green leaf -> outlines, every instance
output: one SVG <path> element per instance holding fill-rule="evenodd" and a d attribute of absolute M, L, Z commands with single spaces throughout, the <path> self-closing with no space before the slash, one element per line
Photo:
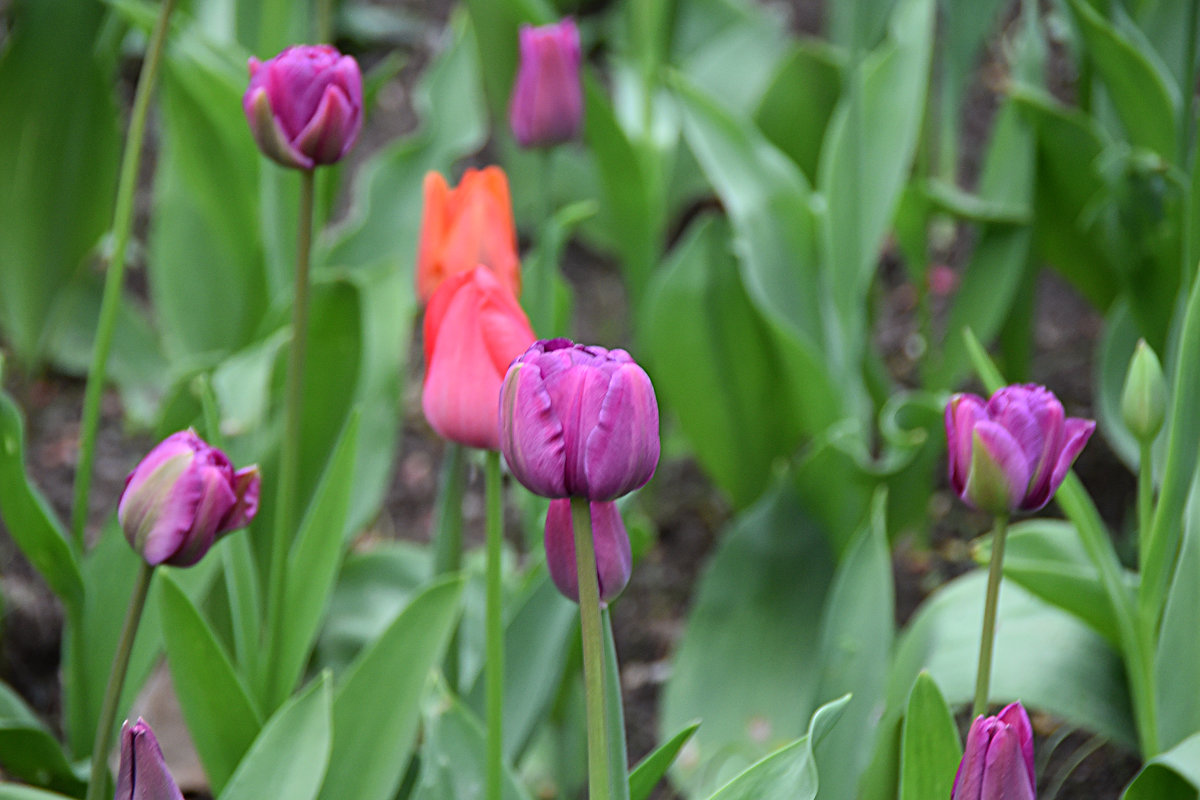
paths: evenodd
<path fill-rule="evenodd" d="M 1154 757 L 1146 764 L 1121 796 L 1121 800 L 1195 800 L 1200 794 L 1200 732 L 1191 736 L 1171 749 Z"/>
<path fill-rule="evenodd" d="M 612 631 L 611 614 L 607 607 L 602 611 L 603 643 L 603 672 L 605 719 L 607 723 L 606 733 L 610 755 L 609 774 L 609 784 L 611 788 L 611 800 L 631 800 L 627 771 L 627 745 L 619 668 Z"/>
<path fill-rule="evenodd" d="M 173 682 L 190 734 L 214 793 L 220 793 L 251 746 L 262 727 L 262 720 L 246 688 L 212 629 L 170 575 L 161 576 L 160 603 L 162 614 L 162 628 Z"/>
<path fill-rule="evenodd" d="M 311 800 L 317 796 L 330 761 L 332 730 L 330 677 L 324 672 L 310 687 L 281 707 L 267 722 L 221 794 L 218 800 L 261 800 L 268 797 L 287 798 L 291 800 Z"/>
<path fill-rule="evenodd" d="M 65 795 L 21 785 L 0 782 L 0 800 L 64 800 Z"/>
<path fill-rule="evenodd" d="M 835 564 L 825 537 L 790 483 L 785 481 L 771 489 L 756 505 L 739 515 L 720 536 L 718 546 L 699 581 L 687 623 L 676 654 L 673 673 L 665 688 L 659 726 L 665 735 L 700 717 L 704 724 L 687 747 L 687 757 L 676 765 L 675 778 L 692 796 L 710 791 L 742 769 L 802 733 L 809 714 L 816 705 L 820 677 L 819 623 Z"/>
<path fill-rule="evenodd" d="M 80 613 L 84 597 L 83 580 L 74 548 L 67 537 L 67 533 L 47 502 L 30 480 L 26 472 L 24 457 L 24 427 L 21 412 L 7 392 L 0 392 L 0 514 L 14 542 L 72 614 Z"/>
<path fill-rule="evenodd" d="M 815 44 L 803 42 L 792 45 L 789 55 L 779 66 L 754 113 L 754 120 L 768 140 L 793 160 L 810 181 L 816 178 L 825 131 L 835 109 L 842 86 L 842 76 L 838 62 L 828 50 Z"/>
<path fill-rule="evenodd" d="M 1122 299 L 1113 304 L 1106 317 L 1098 350 L 1094 393 L 1096 415 L 1106 441 L 1114 452 L 1130 470 L 1137 473 L 1140 445 L 1125 425 L 1121 409 L 1121 399 L 1127 373 L 1139 336 L 1138 330 L 1126 300 Z"/>
<path fill-rule="evenodd" d="M 390 800 L 400 785 L 416 735 L 420 714 L 420 701 L 430 670 L 442 660 L 443 652 L 459 616 L 462 580 L 454 578 L 437 582 L 420 594 L 357 660 L 344 677 L 334 697 L 334 740 L 329 772 L 320 797 L 329 800 L 352 797 L 358 800 Z M 386 702 L 381 702 L 380 687 L 387 686 Z"/>
<path fill-rule="evenodd" d="M 42 0 L 21 3 L 11 15 L 12 27 L 0 58 L 0 187 L 0 220 L 0 324 L 22 363 L 34 369 L 45 355 L 46 338 L 52 334 L 52 312 L 64 289 L 83 273 L 86 259 L 110 225 L 120 146 L 117 111 L 110 88 L 113 63 L 109 55 L 100 52 L 96 41 L 105 9 L 98 3 L 73 0 Z"/>
<path fill-rule="evenodd" d="M 280 616 L 279 649 L 274 668 L 269 676 L 267 696 L 274 703 L 289 695 L 301 676 L 328 605 L 343 551 L 343 535 L 353 484 L 359 414 L 354 412 L 344 429 L 298 532 L 289 557 L 283 606 L 286 611 Z"/>
<path fill-rule="evenodd" d="M 51 732 L 26 705 L 22 699 L 4 683 L 0 683 L 0 767 L 12 777 L 72 795 L 82 795 L 87 783 L 76 773 L 58 741 Z"/>
<path fill-rule="evenodd" d="M 1006 579 L 1000 589 L 991 695 L 992 702 L 1016 700 L 1059 716 L 1074 725 L 1101 734 L 1127 746 L 1135 746 L 1132 714 L 1123 666 L 1119 657 L 1100 636 L 1070 615 L 1038 599 L 1018 585 Z M 943 586 L 922 606 L 898 644 L 889 687 L 889 707 L 904 703 L 905 696 L 921 669 L 927 670 L 951 704 L 966 703 L 973 695 L 986 577 L 982 571 L 974 571 Z"/>
<path fill-rule="evenodd" d="M 643 758 L 630 772 L 628 778 L 630 800 L 646 800 L 675 760 L 680 751 L 691 738 L 701 723 L 697 721 L 686 726 L 667 741 Z"/>
<path fill-rule="evenodd" d="M 1200 682 L 1200 639 L 1196 630 L 1196 620 L 1200 618 L 1200 584 L 1193 578 L 1200 573 L 1200 494 L 1194 480 L 1186 513 L 1182 542 L 1167 596 L 1154 661 L 1156 681 L 1156 715 L 1160 748 L 1168 750 L 1200 730 L 1200 699 L 1187 688 Z"/>
<path fill-rule="evenodd" d="M 824 705 L 814 713 L 806 735 L 751 766 L 715 793 L 709 800 L 815 800 L 818 793 L 818 767 L 813 755 L 814 748 L 821 743 L 836 726 L 850 697 L 845 695 Z"/>
<path fill-rule="evenodd" d="M 926 672 L 922 672 L 914 683 L 908 702 L 903 725 L 899 800 L 923 800 L 951 797 L 955 772 L 962 756 L 957 725 L 936 683 Z"/>
<path fill-rule="evenodd" d="M 1166 161 L 1173 162 L 1178 158 L 1176 113 L 1180 105 L 1179 91 L 1170 78 L 1147 54 L 1146 41 L 1135 42 L 1118 30 L 1085 0 L 1072 0 L 1069 4 L 1074 13 L 1088 57 L 1107 87 L 1109 95 L 1132 143 L 1154 151 Z"/>

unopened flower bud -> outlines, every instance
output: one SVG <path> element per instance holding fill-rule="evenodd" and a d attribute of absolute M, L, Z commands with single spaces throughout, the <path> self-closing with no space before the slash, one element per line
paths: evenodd
<path fill-rule="evenodd" d="M 1028 716 L 1020 703 L 1013 703 L 1003 709 L 998 715 L 990 717 L 978 716 L 970 727 L 963 757 L 956 775 L 950 800 L 1034 800 L 1036 796 L 1036 780 L 1033 752 L 1033 735 Z"/>
<path fill-rule="evenodd" d="M 151 727 L 140 717 L 134 725 L 124 722 L 120 736 L 120 760 L 114 800 L 183 800 L 183 796 L 167 767 L 160 747 Z"/>
<path fill-rule="evenodd" d="M 574 21 L 568 17 L 558 23 L 537 27 L 523 25 L 519 31 L 520 62 L 510 103 L 509 118 L 514 136 L 519 145 L 525 148 L 557 144 L 572 140 L 579 134 L 583 115 L 583 97 L 580 73 L 581 53 L 579 33 Z"/>
<path fill-rule="evenodd" d="M 1121 398 L 1121 409 L 1123 421 L 1131 433 L 1142 443 L 1151 443 L 1163 425 L 1166 406 L 1166 385 L 1161 365 L 1155 353 L 1144 340 L 1139 340 L 1127 372 Z"/>

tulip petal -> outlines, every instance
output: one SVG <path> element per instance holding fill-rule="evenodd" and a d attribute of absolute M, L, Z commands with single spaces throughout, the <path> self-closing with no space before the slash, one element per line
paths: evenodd
<path fill-rule="evenodd" d="M 987 749 L 984 766 L 981 800 L 1035 800 L 1036 786 L 1030 783 L 1031 772 L 1027 769 L 1017 733 L 1009 725 L 999 724 Z"/>
<path fill-rule="evenodd" d="M 588 497 L 597 500 L 611 500 L 642 486 L 652 477 L 660 455 L 658 408 L 651 381 L 642 368 L 634 363 L 625 363 L 614 372 L 603 400 L 596 426 L 587 436 L 585 460 Z"/>
<path fill-rule="evenodd" d="M 314 165 L 312 159 L 297 150 L 289 141 L 273 111 L 266 88 L 259 88 L 248 95 L 243 103 L 252 122 L 251 127 L 255 139 L 261 151 L 277 162 L 285 166 L 302 169 L 312 169 Z"/>
<path fill-rule="evenodd" d="M 358 136 L 360 111 L 352 105 L 344 90 L 339 86 L 330 84 L 326 88 L 320 104 L 304 129 L 295 139 L 295 148 L 312 159 L 314 164 L 329 164 L 337 162 L 354 144 Z"/>
<path fill-rule="evenodd" d="M 991 421 L 983 421 L 976 424 L 973 433 L 970 468 L 963 498 L 980 510 L 998 514 L 1009 513 L 1017 508 L 1023 497 L 1029 480 L 1029 465 L 1017 441 L 1005 428 Z"/>
<path fill-rule="evenodd" d="M 979 715 L 974 720 L 968 732 L 964 753 L 955 778 L 951 796 L 952 800 L 980 800 L 983 784 L 987 748 L 995 728 L 995 719 Z"/>
<path fill-rule="evenodd" d="M 190 472 L 194 473 L 194 479 L 202 488 L 188 518 L 189 524 L 183 539 L 165 562 L 173 566 L 185 567 L 194 564 L 211 548 L 220 525 L 237 503 L 237 498 L 231 485 L 232 470 L 224 471 L 202 464 L 198 460 L 193 462 Z"/>
<path fill-rule="evenodd" d="M 998 720 L 1008 725 L 1016 736 L 1026 768 L 1031 791 L 1036 791 L 1036 778 L 1034 756 L 1032 727 L 1028 716 L 1022 705 L 1018 702 L 1014 702 L 1005 707 L 997 716 Z"/>
<path fill-rule="evenodd" d="M 566 497 L 568 493 L 565 485 L 566 453 L 563 426 L 554 409 L 537 364 L 516 362 L 509 368 L 501 393 L 501 449 L 511 470 L 521 483 L 536 494 L 551 498 Z"/>
<path fill-rule="evenodd" d="M 973 430 L 977 423 L 987 418 L 983 399 L 973 394 L 957 394 L 952 397 L 946 408 L 944 418 L 948 447 L 949 477 L 952 488 L 961 498 L 964 494 L 970 466 Z"/>
<path fill-rule="evenodd" d="M 1068 418 L 1065 422 L 1063 444 L 1053 469 L 1044 499 L 1041 499 L 1041 505 L 1032 505 L 1026 510 L 1035 510 L 1045 505 L 1053 496 L 1062 483 L 1076 458 L 1086 445 L 1096 426 L 1095 421 L 1079 418 Z"/>
<path fill-rule="evenodd" d="M 217 535 L 245 527 L 250 524 L 258 510 L 261 487 L 261 475 L 257 465 L 252 465 L 235 472 L 233 479 L 233 490 L 236 497 L 236 503 L 217 530 Z"/>
<path fill-rule="evenodd" d="M 1034 423 L 1042 433 L 1042 449 L 1038 454 L 1024 501 L 1021 506 L 1024 511 L 1042 507 L 1050 498 L 1052 482 L 1052 474 L 1057 456 L 1064 444 L 1065 414 L 1061 404 L 1053 394 L 1044 389 L 1031 401 L 1031 413 L 1034 418 Z"/>
<path fill-rule="evenodd" d="M 168 769 L 160 747 L 149 725 L 139 718 L 135 725 L 124 724 L 121 733 L 121 757 L 114 800 L 183 800 L 183 796 Z"/>
<path fill-rule="evenodd" d="M 632 569 L 632 558 L 630 542 L 620 513 L 614 502 L 589 502 L 600 600 L 603 606 L 620 594 L 628 583 Z M 574 531 L 570 498 L 559 498 L 551 501 L 547 512 L 544 537 L 548 570 L 555 585 L 564 596 L 578 603 L 578 574 L 574 541 Z"/>
<path fill-rule="evenodd" d="M 416 276 L 418 297 L 423 303 L 428 302 L 433 292 L 446 276 L 444 271 L 441 251 L 444 246 L 448 204 L 450 191 L 445 179 L 437 171 L 430 171 L 425 176 L 423 186 L 423 214 L 419 238 Z M 426 341 L 426 363 L 429 359 L 430 343 Z"/>

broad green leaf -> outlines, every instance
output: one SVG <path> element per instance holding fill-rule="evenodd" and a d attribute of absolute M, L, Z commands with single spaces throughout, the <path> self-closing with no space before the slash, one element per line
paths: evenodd
<path fill-rule="evenodd" d="M 1200 794 L 1200 732 L 1191 736 L 1171 749 L 1154 757 L 1147 763 L 1121 796 L 1121 800 L 1195 800 Z"/>
<path fill-rule="evenodd" d="M 64 528 L 47 502 L 30 480 L 25 468 L 24 453 L 24 427 L 21 412 L 7 392 L 0 392 L 0 514 L 12 539 L 54 592 L 74 615 L 81 611 L 84 598 L 83 581 L 75 551 Z"/>
<path fill-rule="evenodd" d="M 159 599 L 162 612 L 162 627 L 173 683 L 193 742 L 215 795 L 220 793 L 262 729 L 262 720 L 246 688 L 212 629 L 180 588 L 167 574 L 160 579 Z"/>
<path fill-rule="evenodd" d="M 788 482 L 783 482 L 735 519 L 725 531 L 698 584 L 690 615 L 676 654 L 673 673 L 664 690 L 660 729 L 666 736 L 698 717 L 704 721 L 673 772 L 677 781 L 695 796 L 702 787 L 710 791 L 756 760 L 803 733 L 805 723 L 816 704 L 820 676 L 819 622 L 834 569 L 834 560 L 824 536 Z"/>
<path fill-rule="evenodd" d="M 75 0 L 28 0 L 13 5 L 10 30 L 0 58 L 0 187 L 0 220 L 0 324 L 23 365 L 34 369 L 44 356 L 54 309 L 62 291 L 84 272 L 85 261 L 111 223 L 120 145 L 117 111 L 111 91 L 113 60 L 96 43 L 104 12 L 100 3 Z"/>
<path fill-rule="evenodd" d="M 434 583 L 414 600 L 346 672 L 336 692 L 334 702 L 334 738 L 329 771 L 320 797 L 325 800 L 353 797 L 357 800 L 390 800 L 399 788 L 416 735 L 420 714 L 420 701 L 431 669 L 439 663 L 459 615 L 462 581 L 455 578 Z M 387 687 L 385 702 L 381 702 L 380 687 Z"/>
<path fill-rule="evenodd" d="M 1006 580 L 1001 584 L 991 689 L 992 702 L 1016 700 L 1059 716 L 1071 724 L 1101 734 L 1127 746 L 1135 747 L 1133 719 L 1123 666 L 1119 657 L 1100 636 L 1070 615 L 1039 600 L 1017 584 Z M 923 605 L 899 641 L 890 681 L 888 707 L 901 705 L 919 671 L 926 669 L 952 705 L 968 702 L 973 697 L 986 577 L 982 571 L 974 571 L 943 586 Z"/>
<path fill-rule="evenodd" d="M 814 713 L 805 736 L 757 762 L 736 777 L 711 796 L 710 800 L 815 800 L 818 794 L 818 767 L 813 752 L 836 726 L 850 697 L 844 696 L 824 705 Z"/>
<path fill-rule="evenodd" d="M 73 795 L 82 794 L 86 786 L 69 761 L 61 745 L 51 732 L 26 705 L 22 699 L 4 683 L 0 683 L 0 765 L 6 774 L 25 781 Z"/>
<path fill-rule="evenodd" d="M 1194 480 L 1185 518 L 1183 538 L 1166 599 L 1155 657 L 1157 727 L 1160 747 L 1167 751 L 1200 730 L 1200 698 L 1187 688 L 1200 682 L 1200 638 L 1197 634 L 1196 620 L 1200 618 L 1200 583 L 1194 577 L 1200 573 L 1200 495 Z"/>
<path fill-rule="evenodd" d="M 281 707 L 267 722 L 221 794 L 218 800 L 261 800 L 268 797 L 286 798 L 290 800 L 313 800 L 317 795 L 330 762 L 332 731 L 330 676 L 324 672 L 310 687 Z"/>
<path fill-rule="evenodd" d="M 631 800 L 627 771 L 627 745 L 625 733 L 625 722 L 619 668 L 613 635 L 610 610 L 606 608 L 602 609 L 603 648 L 603 679 L 606 734 L 610 756 L 609 773 L 611 800 Z"/>
<path fill-rule="evenodd" d="M 273 704 L 288 696 L 301 677 L 330 599 L 342 556 L 345 523 L 351 496 L 360 416 L 356 411 L 347 422 L 294 541 L 289 557 L 279 635 L 278 651 L 268 681 L 267 696 Z"/>
<path fill-rule="evenodd" d="M 834 112 L 842 86 L 842 76 L 839 63 L 827 49 L 811 43 L 801 42 L 792 45 L 789 55 L 780 64 L 754 113 L 754 120 L 768 140 L 788 156 L 798 165 L 810 182 L 816 179 L 826 128 Z"/>
<path fill-rule="evenodd" d="M 27 786 L 9 783 L 0 782 L 0 800 L 65 800 L 68 796 Z"/>
<path fill-rule="evenodd" d="M 903 725 L 899 800 L 921 800 L 950 797 L 956 769 L 962 757 L 957 725 L 935 681 L 923 671 L 917 678 L 909 697 Z"/>
<path fill-rule="evenodd" d="M 630 800 L 646 800 L 674 762 L 680 751 L 691 738 L 701 723 L 696 721 L 685 727 L 642 759 L 630 772 L 628 778 Z"/>
<path fill-rule="evenodd" d="M 1136 325 L 1126 300 L 1118 300 L 1109 311 L 1106 317 L 1098 350 L 1094 392 L 1096 416 L 1107 443 L 1129 469 L 1136 473 L 1138 466 L 1140 445 L 1125 426 L 1121 411 L 1121 398 L 1128 369 L 1139 337 Z"/>
<path fill-rule="evenodd" d="M 456 697 L 440 686 L 441 690 L 429 701 L 430 709 L 425 713 L 420 776 L 412 794 L 413 800 L 482 800 L 486 795 L 486 733 L 480 720 Z M 530 795 L 505 764 L 500 800 L 530 800 Z"/>
<path fill-rule="evenodd" d="M 273 57 L 286 46 L 299 42 L 313 41 L 314 3 L 310 0 L 237 0 L 236 7 L 238 38 L 246 49 L 262 59 Z M 336 3 L 330 6 L 336 8 Z"/>
<path fill-rule="evenodd" d="M 870 513 L 840 561 L 822 611 L 819 655 L 822 667 L 817 702 L 827 701 L 850 692 L 852 696 L 841 712 L 840 724 L 814 748 L 823 789 L 829 797 L 854 797 L 857 780 L 869 757 L 875 730 L 874 716 L 884 697 L 894 632 L 894 592 L 892 582 L 892 567 L 885 522 L 886 490 L 877 491 Z"/>
<path fill-rule="evenodd" d="M 1074 13 L 1085 47 L 1086 55 L 1107 87 L 1108 93 L 1132 144 L 1155 151 L 1165 161 L 1174 162 L 1178 158 L 1176 113 L 1180 105 L 1179 92 L 1168 74 L 1163 73 L 1140 45 L 1145 42 L 1135 42 L 1119 31 L 1085 0 L 1072 0 L 1069 4 Z"/>

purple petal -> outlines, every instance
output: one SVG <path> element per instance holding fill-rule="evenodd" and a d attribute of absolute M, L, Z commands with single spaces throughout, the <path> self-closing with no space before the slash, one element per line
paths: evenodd
<path fill-rule="evenodd" d="M 583 104 L 580 64 L 581 57 L 578 32 L 572 19 L 566 18 L 559 24 L 534 28 L 523 25 L 520 31 L 520 64 L 509 109 L 509 117 L 514 136 L 522 147 L 556 144 L 575 138 L 582 124 Z"/>
<path fill-rule="evenodd" d="M 595 500 L 614 499 L 644 485 L 654 473 L 660 455 L 658 408 L 653 387 L 649 378 L 639 365 L 622 364 L 613 375 L 602 404 L 596 426 L 588 435 L 585 451 L 585 463 L 588 497 Z"/>
<path fill-rule="evenodd" d="M 1047 485 L 1044 494 L 1029 497 L 1022 510 L 1032 511 L 1043 507 L 1053 496 L 1065 478 L 1075 459 L 1086 445 L 1096 426 L 1095 421 L 1079 418 L 1068 418 L 1065 422 L 1062 448 L 1059 452 Z"/>
<path fill-rule="evenodd" d="M 500 395 L 500 439 L 501 449 L 512 473 L 526 488 L 544 497 L 565 497 L 568 493 L 564 482 L 566 454 L 563 426 L 555 412 L 549 395 L 543 385 L 538 363 L 524 363 L 518 360 L 509 369 Z"/>
<path fill-rule="evenodd" d="M 1042 439 L 1042 449 L 1036 454 L 1029 485 L 1022 507 L 1032 502 L 1031 498 L 1043 496 L 1048 499 L 1054 462 L 1063 444 L 1065 414 L 1061 404 L 1053 394 L 1044 390 L 1041 394 L 1031 400 L 1030 411 Z"/>
<path fill-rule="evenodd" d="M 297 150 L 291 143 L 272 109 L 266 87 L 248 92 L 243 102 L 253 135 L 261 151 L 280 164 L 293 168 L 312 169 L 314 165 L 312 159 Z"/>
<path fill-rule="evenodd" d="M 1018 701 L 1005 707 L 997 716 L 1001 722 L 1007 724 L 1016 736 L 1026 768 L 1031 790 L 1036 791 L 1036 780 L 1034 756 L 1032 727 L 1028 716 L 1024 708 Z"/>
<path fill-rule="evenodd" d="M 978 509 L 994 513 L 1006 513 L 1016 509 L 1024 496 L 1029 479 L 1029 465 L 1017 441 L 1005 428 L 994 422 L 984 421 L 976 424 L 973 435 L 971 459 L 964 495 L 964 499 Z"/>
<path fill-rule="evenodd" d="M 589 508 L 600 598 L 603 605 L 620 594 L 628 583 L 632 568 L 631 547 L 622 518 L 615 502 L 589 502 Z M 548 569 L 555 585 L 564 596 L 578 603 L 578 574 L 574 541 L 574 532 L 570 498 L 559 498 L 551 501 L 546 518 L 544 538 Z"/>
<path fill-rule="evenodd" d="M 215 540 L 219 527 L 236 505 L 237 499 L 230 481 L 231 476 L 224 470 L 201 464 L 194 461 L 188 479 L 194 478 L 201 487 L 200 494 L 191 510 L 188 520 L 188 529 L 179 545 L 165 561 L 169 565 L 182 567 L 194 564 L 210 549 Z M 180 520 L 184 512 L 182 505 L 179 510 Z"/>
<path fill-rule="evenodd" d="M 316 164 L 328 164 L 337 162 L 353 145 L 359 131 L 359 112 L 352 104 L 341 87 L 332 84 L 327 86 L 318 109 L 295 141 L 295 149 L 309 157 Z"/>
<path fill-rule="evenodd" d="M 135 725 L 124 724 L 121 734 L 121 756 L 115 800 L 183 800 L 183 796 L 168 769 L 160 747 L 149 725 L 139 718 Z"/>
<path fill-rule="evenodd" d="M 946 406 L 944 418 L 947 439 L 949 480 L 955 493 L 962 497 L 964 493 L 970 466 L 973 429 L 978 422 L 987 418 L 982 398 L 972 394 L 955 394 Z"/>
<path fill-rule="evenodd" d="M 956 774 L 951 796 L 952 800 L 979 800 L 982 792 L 987 747 L 995 727 L 995 719 L 981 715 L 973 721 L 968 733 L 963 756 Z"/>
<path fill-rule="evenodd" d="M 1031 785 L 1031 773 L 1026 767 L 1018 735 L 1010 725 L 1000 724 L 995 732 L 987 749 L 985 760 L 981 800 L 1035 800 L 1036 785 Z"/>
<path fill-rule="evenodd" d="M 252 521 L 258 510 L 261 485 L 261 476 L 257 465 L 252 465 L 235 472 L 233 480 L 233 489 L 237 501 L 217 530 L 218 536 L 224 533 L 248 526 Z"/>

